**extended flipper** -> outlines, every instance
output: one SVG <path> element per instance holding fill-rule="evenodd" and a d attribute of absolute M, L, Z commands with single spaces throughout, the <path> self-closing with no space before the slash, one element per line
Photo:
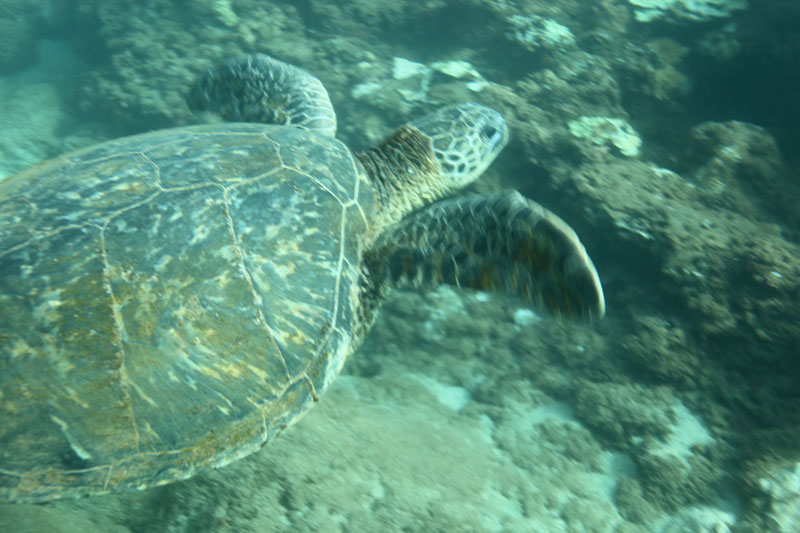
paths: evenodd
<path fill-rule="evenodd" d="M 571 318 L 598 319 L 604 315 L 605 305 L 601 284 L 595 268 L 574 231 L 556 215 L 515 191 L 489 195 L 468 195 L 438 202 L 410 215 L 381 234 L 365 255 L 366 315 L 370 315 L 370 302 L 378 302 L 390 287 L 424 286 L 431 287 L 444 283 L 456 286 L 488 291 L 504 291 L 518 296 L 557 315 Z"/>
<path fill-rule="evenodd" d="M 263 54 L 252 54 L 229 62 L 209 71 L 196 82 L 187 98 L 188 106 L 194 110 L 206 110 L 215 112 L 228 121 L 291 125 L 317 132 L 323 135 L 334 137 L 336 132 L 336 117 L 326 90 L 318 79 L 304 70 Z"/>

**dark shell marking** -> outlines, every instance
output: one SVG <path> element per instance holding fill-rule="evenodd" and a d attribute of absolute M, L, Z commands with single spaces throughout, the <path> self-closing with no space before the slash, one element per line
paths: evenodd
<path fill-rule="evenodd" d="M 247 455 L 297 419 L 336 375 L 350 348 L 356 311 L 362 241 L 374 208 L 371 188 L 347 148 L 337 140 L 298 129 L 254 124 L 227 124 L 166 130 L 114 141 L 56 159 L 0 183 L 0 410 L 0 500 L 33 501 L 162 484 Z"/>

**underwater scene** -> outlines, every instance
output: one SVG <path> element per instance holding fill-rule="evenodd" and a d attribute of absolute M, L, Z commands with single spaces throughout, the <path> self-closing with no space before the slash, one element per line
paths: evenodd
<path fill-rule="evenodd" d="M 800 530 L 800 3 L 794 0 L 0 0 L 0 533 L 291 532 L 390 532 L 791 533 Z"/>

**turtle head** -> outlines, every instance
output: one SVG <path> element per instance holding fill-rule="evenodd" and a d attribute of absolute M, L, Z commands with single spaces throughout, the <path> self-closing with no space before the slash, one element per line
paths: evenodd
<path fill-rule="evenodd" d="M 453 190 L 462 188 L 477 179 L 492 162 L 507 143 L 509 135 L 507 126 L 502 116 L 497 111 L 476 103 L 468 102 L 443 107 L 430 114 L 410 122 L 409 125 L 419 130 L 431 139 L 435 156 L 441 170 L 441 179 L 445 180 L 447 189 Z"/>
<path fill-rule="evenodd" d="M 413 211 L 443 198 L 475 181 L 492 162 L 508 141 L 508 127 L 498 112 L 476 103 L 463 103 L 444 107 L 432 113 L 403 125 L 380 144 L 356 155 L 364 168 L 376 196 L 379 213 L 372 225 L 374 236 Z"/>

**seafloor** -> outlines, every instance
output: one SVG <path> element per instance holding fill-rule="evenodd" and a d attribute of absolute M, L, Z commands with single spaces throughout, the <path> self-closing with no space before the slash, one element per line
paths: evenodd
<path fill-rule="evenodd" d="M 263 51 L 312 71 L 326 84 L 339 115 L 340 137 L 358 150 L 375 142 L 403 121 L 453 101 L 476 100 L 503 112 L 514 138 L 475 190 L 515 188 L 559 213 L 576 229 L 594 259 L 605 287 L 609 315 L 597 325 L 572 325 L 539 316 L 500 296 L 443 290 L 394 294 L 374 329 L 331 390 L 303 421 L 254 456 L 191 480 L 150 490 L 41 505 L 0 505 L 0 531 L 29 532 L 272 532 L 800 532 L 800 303 L 800 3 L 788 0 L 633 0 L 358 0 L 352 1 L 176 0 L 0 0 L 0 177 L 68 150 L 117 136 L 203 120 L 191 114 L 182 99 L 198 72 L 227 57 Z"/>

